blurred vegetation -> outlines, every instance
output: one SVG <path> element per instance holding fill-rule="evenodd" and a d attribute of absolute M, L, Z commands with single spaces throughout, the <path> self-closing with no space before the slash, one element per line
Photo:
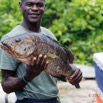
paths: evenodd
<path fill-rule="evenodd" d="M 76 56 L 77 58 L 75 62 L 77 63 L 84 64 L 92 65 L 92 59 L 93 53 L 98 52 L 103 50 L 103 45 L 102 47 L 103 39 L 103 0 L 61 0 L 63 1 L 57 0 L 46 0 L 46 9 L 45 14 L 42 21 L 42 25 L 46 27 L 52 31 L 55 35 L 61 44 L 67 48 L 71 49 Z M 19 0 L 0 0 L 0 37 L 10 31 L 12 28 L 21 23 L 22 17 L 19 8 L 18 4 Z"/>

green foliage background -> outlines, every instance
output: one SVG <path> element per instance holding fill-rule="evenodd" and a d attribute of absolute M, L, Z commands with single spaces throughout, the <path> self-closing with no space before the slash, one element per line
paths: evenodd
<path fill-rule="evenodd" d="M 46 0 L 46 11 L 42 21 L 42 25 L 46 27 L 52 31 L 55 35 L 61 44 L 67 48 L 71 49 L 76 56 L 77 58 L 75 62 L 77 63 L 84 64 L 92 65 L 93 61 L 92 58 L 94 53 L 97 52 L 101 52 L 103 49 L 102 42 L 103 44 L 103 0 Z M 18 4 L 19 0 L 0 0 L 0 38 L 5 34 L 10 31 L 13 27 L 21 23 L 22 18 L 20 10 Z"/>

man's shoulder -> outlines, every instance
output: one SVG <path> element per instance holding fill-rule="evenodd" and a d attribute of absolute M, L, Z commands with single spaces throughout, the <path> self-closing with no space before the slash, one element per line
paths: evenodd
<path fill-rule="evenodd" d="M 6 34 L 6 36 L 11 37 L 21 34 L 21 33 L 25 33 L 25 31 L 22 27 L 21 25 L 18 25 L 11 30 L 11 31 Z"/>
<path fill-rule="evenodd" d="M 43 34 L 48 36 L 52 38 L 53 39 L 57 40 L 54 34 L 48 29 L 44 27 L 41 27 L 41 31 Z"/>
<path fill-rule="evenodd" d="M 20 25 L 18 25 L 11 30 L 11 31 L 4 35 L 2 37 L 1 41 L 10 37 L 11 37 L 25 33 L 26 33 L 26 32 L 22 26 Z"/>
<path fill-rule="evenodd" d="M 46 28 L 41 26 L 41 30 L 44 31 L 53 33 L 48 29 Z"/>

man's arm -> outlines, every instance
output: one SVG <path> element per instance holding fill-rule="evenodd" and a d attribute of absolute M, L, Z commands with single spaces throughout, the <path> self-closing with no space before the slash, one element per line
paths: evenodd
<path fill-rule="evenodd" d="M 2 82 L 1 82 L 3 89 L 6 93 L 9 93 L 14 92 L 20 90 L 24 87 L 25 87 L 26 83 L 24 83 L 21 77 L 17 78 L 19 77 L 15 77 L 15 71 L 5 70 L 2 69 L 1 71 L 2 75 Z"/>
<path fill-rule="evenodd" d="M 27 83 L 24 82 L 22 78 L 23 77 L 15 77 L 15 75 L 16 71 L 7 70 L 3 70 L 2 68 L 1 72 L 2 70 L 1 74 L 2 72 L 2 84 L 3 90 L 7 93 L 9 93 L 17 91 L 23 89 Z M 27 66 L 26 71 L 26 75 L 25 73 L 24 79 L 29 82 L 31 81 L 37 76 L 47 67 L 48 63 L 47 60 L 46 62 L 47 57 L 48 56 L 40 54 L 37 58 L 35 57 L 31 60 L 31 64 Z"/>

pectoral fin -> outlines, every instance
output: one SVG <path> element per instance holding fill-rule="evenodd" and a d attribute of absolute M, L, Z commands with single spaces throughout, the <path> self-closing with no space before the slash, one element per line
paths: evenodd
<path fill-rule="evenodd" d="M 58 57 L 56 54 L 46 53 L 47 57 L 50 59 L 54 59 Z"/>
<path fill-rule="evenodd" d="M 76 58 L 73 53 L 69 50 L 65 48 L 64 47 L 65 52 L 66 52 L 69 59 L 69 63 L 73 63 L 74 59 Z"/>

